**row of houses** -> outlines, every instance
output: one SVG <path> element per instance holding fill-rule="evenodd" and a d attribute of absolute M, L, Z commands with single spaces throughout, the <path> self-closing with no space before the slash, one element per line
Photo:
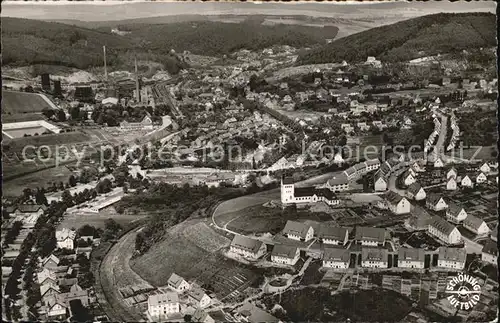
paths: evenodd
<path fill-rule="evenodd" d="M 349 182 L 358 179 L 367 173 L 378 169 L 382 166 L 378 159 L 373 159 L 367 161 L 358 163 L 350 167 L 337 176 L 335 176 L 327 181 L 324 186 L 326 188 L 334 192 L 345 191 L 349 189 Z"/>
<path fill-rule="evenodd" d="M 155 294 L 149 295 L 147 303 L 148 307 L 148 313 L 154 320 L 162 319 L 172 315 L 179 314 L 181 311 L 180 300 L 179 296 L 185 296 L 187 302 L 194 306 L 197 309 L 193 315 L 198 319 L 194 322 L 202 322 L 209 323 L 214 321 L 203 309 L 209 306 L 212 300 L 201 288 L 194 284 L 190 284 L 187 280 L 173 272 L 167 281 L 167 287 L 171 290 Z"/>
<path fill-rule="evenodd" d="M 46 258 L 41 260 L 41 271 L 37 273 L 37 281 L 40 288 L 41 299 L 43 307 L 43 311 L 49 320 L 54 320 L 65 319 L 69 316 L 70 308 L 70 303 L 77 300 L 81 302 L 82 306 L 88 307 L 90 301 L 88 291 L 79 286 L 77 278 L 65 278 L 69 275 L 71 275 L 73 268 L 66 266 L 60 266 L 60 259 L 52 254 Z M 69 288 L 67 292 L 62 291 Z"/>

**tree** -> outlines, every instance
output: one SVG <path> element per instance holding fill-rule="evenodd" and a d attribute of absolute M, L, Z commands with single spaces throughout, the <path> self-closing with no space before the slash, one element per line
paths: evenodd
<path fill-rule="evenodd" d="M 64 111 L 62 110 L 58 110 L 57 113 L 57 117 L 58 121 L 63 122 L 67 121 L 66 120 L 66 115 Z"/>
<path fill-rule="evenodd" d="M 40 205 L 48 205 L 48 202 L 43 189 L 38 189 L 35 196 L 36 203 Z"/>
<path fill-rule="evenodd" d="M 110 192 L 112 189 L 112 182 L 108 179 L 106 178 L 98 183 L 96 186 L 95 191 L 97 191 L 97 193 L 102 194 Z"/>
<path fill-rule="evenodd" d="M 73 187 L 77 185 L 77 180 L 75 176 L 74 175 L 70 175 L 68 182 L 71 187 Z"/>
<path fill-rule="evenodd" d="M 70 207 L 74 205 L 73 197 L 69 191 L 70 190 L 65 190 L 62 195 L 62 202 L 68 207 Z"/>

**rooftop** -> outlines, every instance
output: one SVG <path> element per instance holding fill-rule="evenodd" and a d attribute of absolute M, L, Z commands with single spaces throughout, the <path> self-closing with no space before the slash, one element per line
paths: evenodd
<path fill-rule="evenodd" d="M 157 306 L 162 304 L 175 303 L 179 303 L 178 294 L 174 292 L 166 292 L 160 294 L 150 295 L 148 299 L 148 304 L 151 306 Z"/>
<path fill-rule="evenodd" d="M 286 234 L 294 235 L 298 236 L 302 238 L 305 238 L 309 229 L 311 226 L 307 225 L 304 223 L 288 220 L 286 223 L 284 230 L 283 228 L 283 233 Z"/>
<path fill-rule="evenodd" d="M 296 247 L 280 244 L 274 246 L 271 255 L 273 256 L 284 257 L 292 259 L 295 257 L 297 251 Z"/>
<path fill-rule="evenodd" d="M 398 251 L 398 260 L 416 261 L 420 261 L 423 262 L 425 257 L 425 254 L 423 249 L 408 248 L 400 248 Z"/>
<path fill-rule="evenodd" d="M 370 260 L 375 261 L 381 261 L 386 262 L 388 258 L 388 253 L 387 249 L 383 248 L 362 248 L 361 252 L 362 256 L 362 261 Z"/>
<path fill-rule="evenodd" d="M 386 237 L 386 233 L 385 229 L 381 228 L 365 227 L 357 227 L 356 229 L 355 240 L 359 241 L 363 240 L 367 240 L 376 241 L 380 243 L 384 242 Z"/>
<path fill-rule="evenodd" d="M 252 239 L 245 236 L 239 235 L 235 235 L 231 243 L 231 246 L 234 247 L 252 252 L 252 253 L 256 253 L 261 247 L 263 243 L 262 241 Z"/>
<path fill-rule="evenodd" d="M 439 259 L 441 260 L 456 261 L 465 262 L 466 258 L 466 253 L 465 249 L 461 248 L 440 247 L 439 250 Z"/>
<path fill-rule="evenodd" d="M 434 216 L 429 222 L 429 226 L 431 226 L 438 230 L 446 235 L 449 235 L 452 231 L 456 229 L 456 227 L 445 220 L 437 216 Z"/>

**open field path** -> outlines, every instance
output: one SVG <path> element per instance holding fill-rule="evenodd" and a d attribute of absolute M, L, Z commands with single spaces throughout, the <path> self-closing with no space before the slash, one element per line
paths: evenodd
<path fill-rule="evenodd" d="M 96 283 L 100 283 L 106 300 L 100 300 L 108 303 L 111 308 L 113 308 L 115 313 L 121 317 L 109 318 L 112 320 L 116 319 L 127 322 L 135 321 L 136 322 L 144 320 L 143 315 L 136 309 L 125 304 L 122 297 L 119 292 L 119 288 L 136 285 L 151 285 L 131 269 L 129 262 L 135 250 L 135 238 L 137 234 L 142 228 L 142 227 L 126 234 L 111 248 L 102 261 L 100 267 L 100 281 Z"/>

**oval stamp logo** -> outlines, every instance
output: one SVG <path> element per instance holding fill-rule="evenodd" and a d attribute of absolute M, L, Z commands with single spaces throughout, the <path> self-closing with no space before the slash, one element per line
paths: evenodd
<path fill-rule="evenodd" d="M 476 278 L 468 274 L 462 273 L 450 280 L 447 285 L 445 293 L 450 295 L 446 298 L 450 301 L 450 304 L 458 309 L 463 310 L 469 310 L 478 303 L 480 297 L 481 291 L 481 286 Z"/>

